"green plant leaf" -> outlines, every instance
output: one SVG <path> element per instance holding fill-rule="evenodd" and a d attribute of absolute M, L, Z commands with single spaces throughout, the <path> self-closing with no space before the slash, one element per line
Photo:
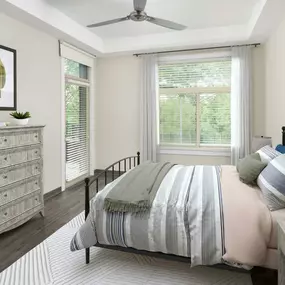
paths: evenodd
<path fill-rule="evenodd" d="M 10 115 L 11 116 L 15 118 L 16 119 L 24 119 L 31 118 L 31 116 L 29 112 L 27 112 L 23 113 L 25 112 L 20 112 L 14 111 L 16 112 L 11 112 Z"/>

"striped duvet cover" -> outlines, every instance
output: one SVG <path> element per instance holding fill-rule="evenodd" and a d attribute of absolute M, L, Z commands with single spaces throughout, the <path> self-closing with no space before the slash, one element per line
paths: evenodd
<path fill-rule="evenodd" d="M 103 210 L 104 199 L 115 184 L 124 179 L 124 175 L 108 185 L 91 200 L 90 211 L 88 218 L 75 235 L 71 242 L 71 251 L 90 247 L 98 243 L 108 245 L 115 245 L 125 247 L 131 247 L 136 249 L 177 255 L 191 258 L 191 266 L 220 264 L 225 250 L 223 207 L 220 178 L 221 168 L 214 166 L 188 166 L 176 165 L 167 174 L 161 184 L 157 193 L 150 212 L 139 216 L 126 213 L 110 213 Z"/>

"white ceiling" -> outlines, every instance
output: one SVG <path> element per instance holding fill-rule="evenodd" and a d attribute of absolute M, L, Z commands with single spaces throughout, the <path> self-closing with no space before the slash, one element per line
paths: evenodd
<path fill-rule="evenodd" d="M 186 26 L 191 30 L 240 25 L 244 25 L 249 22 L 255 5 L 260 0 L 148 0 L 145 10 L 149 15 L 177 22 Z M 133 0 L 46 0 L 46 1 L 83 26 L 90 24 L 122 17 L 127 16 L 133 9 Z M 102 27 L 94 28 L 90 30 L 103 39 L 130 37 L 152 34 L 169 33 L 180 33 L 145 22 L 135 22 L 130 21 Z"/>

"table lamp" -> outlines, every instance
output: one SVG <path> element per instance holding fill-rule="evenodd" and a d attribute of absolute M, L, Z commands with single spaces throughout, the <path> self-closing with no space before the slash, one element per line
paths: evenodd
<path fill-rule="evenodd" d="M 258 136 L 254 136 L 252 139 L 252 153 L 256 152 L 256 151 L 265 146 L 268 145 L 272 147 L 272 138 L 270 137 Z"/>

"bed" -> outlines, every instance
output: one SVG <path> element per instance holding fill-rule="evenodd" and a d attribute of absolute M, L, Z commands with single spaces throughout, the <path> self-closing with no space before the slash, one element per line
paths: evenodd
<path fill-rule="evenodd" d="M 77 250 L 85 248 L 86 258 L 86 263 L 90 263 L 90 247 L 93 246 L 151 255 L 159 257 L 176 259 L 184 261 L 191 259 L 191 265 L 219 265 L 217 261 L 221 255 L 221 263 L 239 268 L 250 269 L 254 266 L 261 266 L 277 270 L 277 219 L 285 219 L 285 208 L 271 213 L 265 204 L 262 193 L 258 187 L 249 186 L 241 182 L 234 166 L 185 166 L 175 165 L 168 173 L 161 184 L 155 198 L 152 214 L 133 217 L 132 215 L 111 213 L 106 214 L 103 208 L 104 199 L 108 193 L 126 174 L 140 166 L 140 152 L 135 156 L 127 157 L 116 162 L 98 174 L 85 179 L 85 217 L 86 221 L 75 235 L 71 243 L 71 250 Z M 216 185 L 212 195 L 205 195 L 198 199 L 193 189 L 197 188 L 197 193 L 201 193 L 200 180 L 190 188 L 187 184 L 179 184 L 182 193 L 193 196 L 188 201 L 204 201 L 205 207 L 200 207 L 199 214 L 190 212 L 199 207 L 193 204 L 186 207 L 179 207 L 179 202 L 182 194 L 173 195 L 174 190 L 169 185 L 175 185 L 175 181 L 180 181 L 178 173 L 195 180 L 195 175 L 199 173 L 212 173 L 203 180 Z M 282 127 L 282 145 L 278 146 L 280 152 L 285 147 L 285 127 Z M 95 187 L 97 195 L 90 201 L 90 187 Z M 99 181 L 103 176 L 105 188 L 99 192 Z M 165 192 L 169 192 L 168 202 L 163 201 Z M 188 227 L 192 229 L 189 235 L 183 231 Z M 159 221 L 161 217 L 165 217 L 165 222 Z M 211 192 L 207 187 L 205 193 Z M 208 234 L 191 234 L 196 232 Z M 111 224 L 105 221 L 110 218 Z M 194 216 L 198 216 L 197 220 L 193 220 Z M 195 174 L 191 174 L 195 167 Z M 111 181 L 107 180 L 111 174 Z M 169 208 L 169 204 L 176 205 Z M 185 211 L 189 218 L 185 218 Z M 210 255 L 204 252 L 211 252 Z M 217 200 L 213 204 L 212 200 Z M 187 251 L 188 247 L 192 249 Z"/>

